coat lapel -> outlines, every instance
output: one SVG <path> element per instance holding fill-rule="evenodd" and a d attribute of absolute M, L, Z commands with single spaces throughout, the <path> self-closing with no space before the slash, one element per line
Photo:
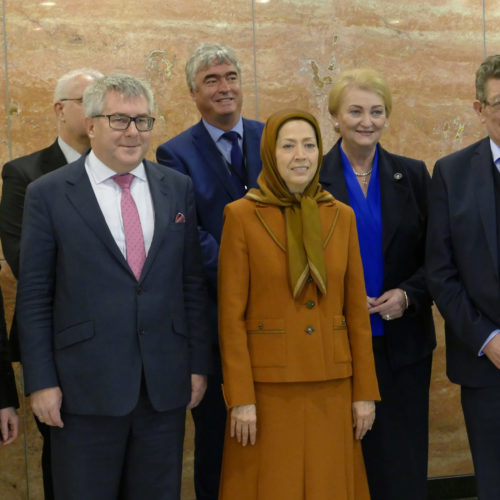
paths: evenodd
<path fill-rule="evenodd" d="M 266 230 L 275 243 L 286 253 L 286 232 L 284 220 L 284 216 L 281 209 L 273 205 L 268 205 L 257 203 L 256 208 L 256 213 L 257 217 L 263 225 Z"/>
<path fill-rule="evenodd" d="M 129 272 L 132 272 L 112 236 L 98 203 L 94 193 L 89 179 L 85 169 L 85 156 L 73 163 L 68 165 L 66 181 L 67 183 L 67 196 L 70 202 L 97 237 L 106 247 L 117 261 L 118 260 Z"/>
<path fill-rule="evenodd" d="M 329 153 L 323 157 L 323 161 L 321 170 L 319 180 L 325 190 L 329 191 L 336 199 L 350 206 L 350 204 L 347 187 L 345 180 L 340 153 L 340 141 L 338 141 Z"/>
<path fill-rule="evenodd" d="M 212 170 L 215 176 L 219 181 L 232 199 L 235 200 L 239 198 L 238 194 L 235 187 L 232 182 L 221 154 L 202 122 L 201 120 L 193 130 L 193 143 L 203 161 L 202 163 Z"/>
<path fill-rule="evenodd" d="M 147 274 L 161 246 L 162 241 L 165 237 L 169 223 L 174 221 L 175 214 L 173 213 L 174 209 L 172 202 L 174 198 L 171 191 L 172 188 L 165 182 L 165 176 L 164 169 L 146 160 L 145 159 L 144 163 L 153 205 L 154 209 L 154 232 L 152 241 L 141 275 L 141 282 Z"/>
<path fill-rule="evenodd" d="M 40 171 L 40 175 L 43 175 L 57 169 L 62 166 L 67 164 L 67 161 L 59 145 L 57 139 L 52 145 L 45 149 L 41 158 Z"/>
<path fill-rule="evenodd" d="M 389 246 L 400 225 L 410 198 L 410 191 L 405 170 L 396 161 L 389 157 L 388 153 L 381 147 L 379 147 L 379 173 L 381 196 L 382 228 L 382 242 L 384 255 L 386 255 Z"/>
<path fill-rule="evenodd" d="M 497 279 L 499 275 L 498 270 L 498 252 L 497 229 L 496 212 L 495 189 L 495 185 L 492 173 L 492 158 L 489 139 L 485 139 L 480 145 L 476 153 L 471 160 L 471 164 L 475 186 L 476 199 L 482 224 L 488 247 L 494 266 Z"/>
<path fill-rule="evenodd" d="M 246 160 L 246 166 L 248 174 L 248 187 L 250 188 L 257 187 L 257 179 L 261 171 L 260 144 L 261 135 L 249 121 L 243 119 L 244 137 L 244 152 Z"/>

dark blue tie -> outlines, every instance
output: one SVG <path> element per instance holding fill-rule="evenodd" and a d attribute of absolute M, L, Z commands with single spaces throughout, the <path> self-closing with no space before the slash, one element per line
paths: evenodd
<path fill-rule="evenodd" d="M 233 130 L 225 133 L 221 136 L 230 141 L 232 145 L 231 153 L 232 179 L 234 184 L 237 189 L 241 197 L 246 193 L 246 178 L 242 151 L 239 145 L 239 134 Z"/>

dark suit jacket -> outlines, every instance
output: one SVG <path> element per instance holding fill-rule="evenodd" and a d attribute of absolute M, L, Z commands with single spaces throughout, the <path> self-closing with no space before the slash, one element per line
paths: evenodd
<path fill-rule="evenodd" d="M 447 372 L 451 381 L 466 386 L 476 387 L 500 385 L 500 372 L 486 356 L 478 357 L 478 352 L 492 331 L 500 327 L 500 292 L 497 227 L 493 167 L 489 138 L 485 139 L 439 160 L 434 169 L 431 189 L 426 271 L 429 288 L 445 321 L 447 360 Z"/>
<path fill-rule="evenodd" d="M 4 256 L 17 280 L 19 273 L 19 256 L 24 200 L 27 186 L 33 181 L 43 175 L 65 165 L 67 161 L 56 140 L 51 146 L 23 157 L 18 158 L 6 163 L 3 167 L 2 172 L 3 183 L 2 188 L 2 195 L 0 203 L 0 235 Z M 15 317 L 10 332 L 10 346 L 11 356 L 14 361 L 20 361 L 18 334 Z"/>
<path fill-rule="evenodd" d="M 230 177 L 225 161 L 201 120 L 200 122 L 158 147 L 156 154 L 158 162 L 190 176 L 193 182 L 203 258 L 204 270 L 207 278 L 210 304 L 209 310 L 213 342 L 217 343 L 217 267 L 223 220 L 223 210 L 227 204 L 239 198 Z M 244 154 L 248 176 L 248 188 L 257 187 L 257 178 L 261 170 L 260 141 L 264 124 L 257 121 L 243 119 L 244 137 Z"/>
<path fill-rule="evenodd" d="M 208 373 L 210 362 L 208 335 L 205 321 L 206 299 L 191 180 L 185 176 L 147 161 L 145 165 L 155 213 L 154 237 L 138 283 L 113 238 L 100 209 L 84 167 L 84 157 L 31 183 L 27 191 L 23 224 L 17 302 L 20 339 L 26 393 L 59 385 L 63 393 L 63 411 L 75 414 L 116 416 L 127 414 L 136 406 L 143 376 L 151 403 L 156 410 L 164 411 L 185 406 L 190 400 L 190 373 Z M 186 223 L 174 223 L 177 213 L 185 214 Z"/>
<path fill-rule="evenodd" d="M 398 368 L 418 361 L 431 353 L 436 344 L 436 340 L 431 308 L 432 301 L 426 286 L 424 274 L 424 262 L 427 216 L 427 206 L 429 175 L 424 162 L 389 153 L 379 146 L 379 173 L 382 208 L 382 235 L 384 259 L 384 272 L 383 291 L 395 288 L 405 289 L 412 304 L 401 318 L 385 322 L 384 326 L 388 357 L 393 368 Z M 338 199 L 346 204 L 350 204 L 340 154 L 340 143 L 339 142 L 324 156 L 320 179 L 321 184 Z"/>

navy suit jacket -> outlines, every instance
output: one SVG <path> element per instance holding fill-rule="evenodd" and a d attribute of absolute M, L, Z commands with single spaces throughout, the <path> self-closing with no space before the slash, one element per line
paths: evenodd
<path fill-rule="evenodd" d="M 436 303 L 445 320 L 447 363 L 447 373 L 451 381 L 465 386 L 478 387 L 500 385 L 500 372 L 486 356 L 478 357 L 478 353 L 491 332 L 500 327 L 500 300 L 499 259 L 495 197 L 494 168 L 489 139 L 485 139 L 439 160 L 434 167 L 431 191 L 426 271 L 429 287 Z"/>
<path fill-rule="evenodd" d="M 423 162 L 389 153 L 379 146 L 379 174 L 381 195 L 382 227 L 382 237 L 384 261 L 384 276 L 382 292 L 395 288 L 405 289 L 412 304 L 401 318 L 385 322 L 384 327 L 388 357 L 392 367 L 396 369 L 420 360 L 431 353 L 436 344 L 436 340 L 431 308 L 432 301 L 425 282 L 424 268 L 428 191 L 430 176 Z M 321 184 L 340 201 L 350 204 L 340 153 L 340 143 L 339 142 L 324 156 L 320 179 Z"/>
<path fill-rule="evenodd" d="M 0 203 L 0 235 L 4 256 L 17 280 L 19 272 L 19 259 L 23 211 L 26 188 L 33 181 L 41 176 L 65 165 L 67 161 L 56 139 L 53 144 L 46 148 L 8 162 L 2 168 L 2 195 Z M 20 360 L 16 315 L 14 315 L 10 332 L 9 343 L 12 360 L 16 362 Z"/>
<path fill-rule="evenodd" d="M 189 178 L 150 162 L 144 161 L 155 213 L 154 236 L 138 283 L 113 238 L 100 209 L 85 169 L 84 157 L 31 183 L 27 191 L 23 223 L 17 303 L 21 348 L 26 393 L 59 385 L 63 393 L 62 411 L 75 414 L 119 416 L 129 412 L 136 406 L 143 376 L 151 404 L 156 410 L 163 411 L 185 406 L 190 400 L 190 374 L 207 374 L 210 363 L 208 335 L 205 319 L 206 300 L 192 186 Z M 185 223 L 174 223 L 179 212 L 185 215 Z"/>
<path fill-rule="evenodd" d="M 158 162 L 190 176 L 193 183 L 205 274 L 207 279 L 210 304 L 209 311 L 212 328 L 212 342 L 217 343 L 217 272 L 218 256 L 223 223 L 223 213 L 225 205 L 239 198 L 233 184 L 225 161 L 202 121 L 158 147 L 156 154 Z M 260 156 L 260 141 L 264 124 L 257 121 L 243 119 L 244 137 L 244 155 L 248 176 L 248 188 L 257 187 L 257 178 L 262 168 Z"/>

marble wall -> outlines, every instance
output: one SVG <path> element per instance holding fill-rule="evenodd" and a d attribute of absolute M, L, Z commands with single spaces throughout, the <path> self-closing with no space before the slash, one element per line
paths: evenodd
<path fill-rule="evenodd" d="M 472 110 L 474 72 L 485 55 L 500 52 L 498 27 L 500 8 L 495 2 L 464 0 L 231 0 L 138 1 L 98 0 L 0 0 L 2 9 L 0 67 L 0 163 L 51 144 L 56 135 L 51 96 L 57 77 L 71 69 L 88 65 L 105 72 L 128 72 L 149 80 L 156 94 L 156 121 L 149 158 L 153 159 L 156 146 L 196 122 L 200 117 L 189 96 L 184 79 L 184 65 L 189 53 L 201 42 L 222 42 L 232 46 L 243 64 L 244 116 L 264 120 L 274 110 L 291 105 L 311 110 L 320 120 L 327 150 L 336 140 L 326 106 L 328 91 L 337 74 L 343 69 L 367 65 L 382 71 L 394 92 L 394 111 L 382 142 L 391 151 L 425 160 L 430 170 L 436 159 L 480 139 L 485 134 Z M 436 314 L 439 336 L 432 382 L 430 476 L 468 473 L 472 471 L 456 387 L 447 382 L 444 365 L 442 319 Z M 21 409 L 24 422 L 21 436 L 14 445 L 0 451 L 0 497 L 6 499 L 42 499 L 39 464 L 40 443 L 29 410 Z M 15 284 L 7 264 L 3 260 L 0 280 L 6 301 L 7 317 L 11 317 Z M 191 447 L 187 448 L 184 499 L 193 499 L 190 477 Z"/>

